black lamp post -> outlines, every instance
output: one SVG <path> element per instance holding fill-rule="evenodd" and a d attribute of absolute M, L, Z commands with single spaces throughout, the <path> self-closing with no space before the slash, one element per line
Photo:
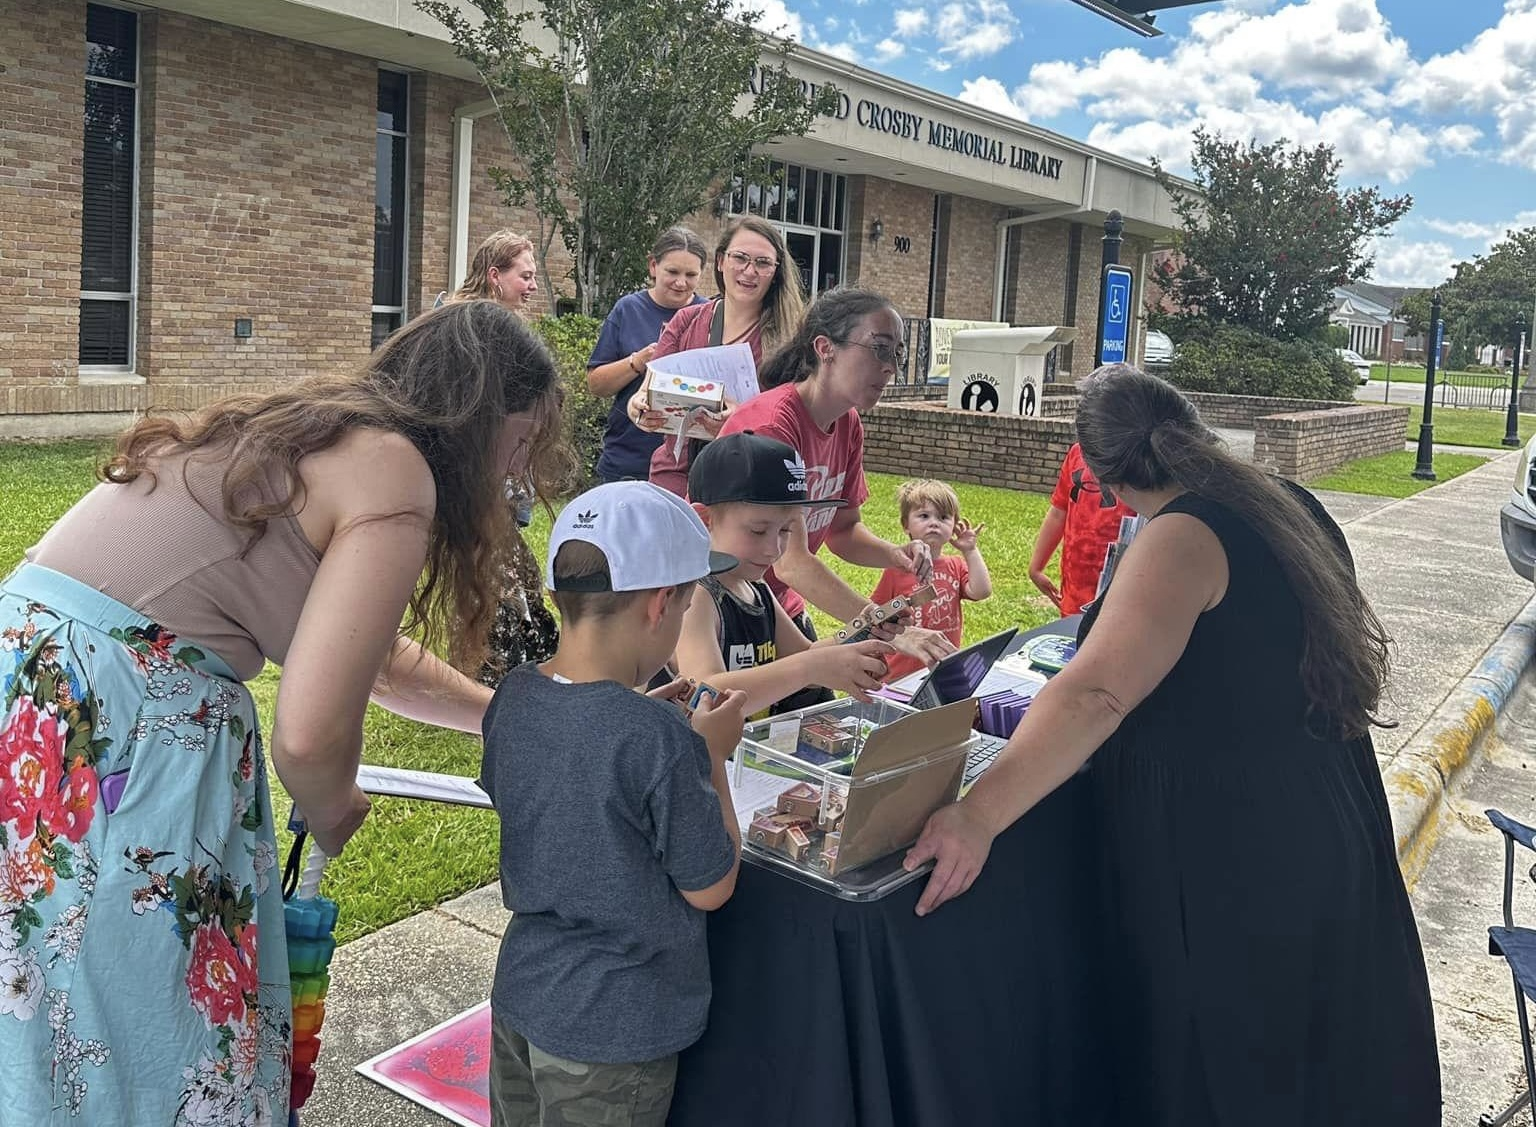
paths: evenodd
<path fill-rule="evenodd" d="M 1418 440 L 1416 465 L 1411 475 L 1418 480 L 1432 481 L 1437 479 L 1433 468 L 1433 425 L 1432 421 L 1434 385 L 1442 333 L 1440 296 L 1437 291 L 1432 297 L 1430 322 L 1428 328 L 1429 345 L 1427 355 L 1423 412 Z"/>
<path fill-rule="evenodd" d="M 1524 330 L 1519 333 L 1511 372 L 1510 395 L 1506 420 L 1506 432 L 1501 441 L 1503 446 L 1513 448 L 1521 445 L 1518 430 L 1518 414 L 1519 376 L 1526 337 Z"/>

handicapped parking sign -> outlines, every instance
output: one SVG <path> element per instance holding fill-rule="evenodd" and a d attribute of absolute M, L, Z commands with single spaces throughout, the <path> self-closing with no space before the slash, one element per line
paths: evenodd
<path fill-rule="evenodd" d="M 1127 267 L 1112 265 L 1105 268 L 1101 292 L 1098 365 L 1123 362 L 1127 359 L 1134 273 Z"/>

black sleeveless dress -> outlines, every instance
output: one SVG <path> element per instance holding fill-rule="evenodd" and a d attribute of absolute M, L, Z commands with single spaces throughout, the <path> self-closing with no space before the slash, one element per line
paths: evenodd
<path fill-rule="evenodd" d="M 1094 756 L 1090 773 L 1104 864 L 1106 970 L 1115 989 L 1107 1012 L 1115 1045 L 1109 1059 L 1120 1123 L 1174 1127 L 1438 1127 L 1442 1115 L 1433 1012 L 1417 930 L 1397 862 L 1389 813 L 1371 741 L 1321 741 L 1307 734 L 1299 672 L 1302 637 L 1299 605 L 1277 560 L 1250 525 L 1218 503 L 1187 493 L 1162 511 L 1193 515 L 1213 530 L 1226 552 L 1231 580 L 1221 603 L 1201 616 L 1177 665 Z M 1297 492 L 1348 556 L 1342 534 L 1314 498 Z M 1091 633 L 1098 611 L 1088 611 L 1079 636 Z"/>

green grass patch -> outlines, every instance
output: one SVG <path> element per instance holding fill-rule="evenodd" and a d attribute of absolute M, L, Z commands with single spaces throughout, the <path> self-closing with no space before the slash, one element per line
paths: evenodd
<path fill-rule="evenodd" d="M 1474 455 L 1437 453 L 1432 462 L 1438 480 L 1432 482 L 1422 481 L 1410 476 L 1417 460 L 1414 452 L 1402 450 L 1346 463 L 1331 473 L 1307 483 L 1310 488 L 1397 498 L 1410 496 L 1441 482 L 1447 481 L 1484 464 L 1487 459 Z"/>
<path fill-rule="evenodd" d="M 344 943 L 497 878 L 498 828 L 492 812 L 381 797 L 344 854 L 329 864 L 323 890 L 342 905 L 336 938 Z M 1054 610 L 1027 579 L 1032 542 L 1050 504 L 1045 496 L 965 485 L 958 487 L 965 516 L 986 525 L 979 542 L 994 580 L 994 595 L 987 602 L 966 605 L 966 638 L 972 641 L 1013 625 L 1033 626 L 1055 618 Z M 0 530 L 0 574 L 20 562 L 22 553 L 94 483 L 94 468 L 108 448 L 98 441 L 45 444 L 0 444 L 0 474 L 6 483 L 7 520 Z M 370 705 L 365 720 L 365 758 L 370 763 L 472 776 L 478 773 L 481 755 L 479 739 L 415 723 Z M 871 474 L 865 520 L 880 534 L 894 539 L 901 535 L 895 493 L 902 478 Z M 280 671 L 271 664 L 251 686 L 263 728 L 270 729 Z M 849 565 L 824 552 L 823 556 L 857 591 L 872 592 L 879 573 Z M 541 559 L 548 540 L 549 519 L 539 510 L 528 537 Z M 292 803 L 274 773 L 269 770 L 274 810 L 284 823 Z M 285 857 L 291 836 L 279 829 L 279 854 Z M 833 619 L 817 614 L 818 629 L 836 629 Z"/>
<path fill-rule="evenodd" d="M 1437 405 L 1432 415 L 1433 441 L 1438 444 L 1482 447 L 1503 450 L 1502 439 L 1506 433 L 1507 421 L 1506 411 L 1471 408 L 1443 408 Z M 1410 442 L 1417 442 L 1423 415 L 1422 405 L 1412 405 L 1405 437 Z M 1518 414 L 1518 429 L 1522 444 L 1536 434 L 1536 414 Z"/>

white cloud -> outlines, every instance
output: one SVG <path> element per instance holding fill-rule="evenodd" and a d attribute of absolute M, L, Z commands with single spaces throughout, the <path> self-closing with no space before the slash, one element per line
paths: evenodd
<path fill-rule="evenodd" d="M 858 51 L 855 45 L 846 40 L 832 43 L 814 41 L 810 44 L 817 50 L 851 62 L 857 63 L 859 59 Z"/>
<path fill-rule="evenodd" d="M 894 29 L 897 34 L 908 36 L 918 34 L 925 30 L 928 24 L 928 13 L 922 9 L 899 9 L 894 12 Z"/>
<path fill-rule="evenodd" d="M 1473 253 L 1484 253 L 1495 243 L 1502 240 L 1509 231 L 1522 229 L 1536 225 L 1536 210 L 1529 209 L 1518 212 L 1513 218 L 1504 221 L 1482 222 L 1467 220 L 1448 220 L 1437 218 L 1426 218 L 1418 221 L 1419 225 L 1441 234 L 1477 244 Z"/>
<path fill-rule="evenodd" d="M 1432 114 L 1480 112 L 1492 114 L 1501 143 L 1498 159 L 1536 170 L 1536 64 L 1536 4 L 1529 0 L 1507 0 L 1501 20 L 1459 49 L 1433 57 L 1404 74 L 1392 96 Z"/>
<path fill-rule="evenodd" d="M 1226 4 L 1195 15 L 1188 32 L 1166 55 L 1152 56 L 1132 46 L 1114 48 L 1093 59 L 1044 61 L 1031 67 L 1026 80 L 1009 91 L 993 78 L 969 81 L 961 98 L 1037 122 L 1072 112 L 1094 119 L 1088 142 L 1138 160 L 1154 155 L 1176 170 L 1187 170 L 1192 132 L 1199 126 L 1233 139 L 1333 145 L 1341 160 L 1344 179 L 1402 183 L 1439 156 L 1474 152 L 1483 132 L 1463 120 L 1432 124 L 1402 112 L 1387 92 L 1398 76 L 1416 67 L 1405 41 L 1393 33 L 1374 0 L 1297 0 L 1272 9 L 1269 3 Z M 1536 98 L 1532 98 L 1532 146 L 1536 151 Z"/>
<path fill-rule="evenodd" d="M 1378 240 L 1374 246 L 1375 262 L 1370 280 L 1381 285 L 1404 286 L 1434 286 L 1444 282 L 1450 276 L 1454 263 L 1461 259 L 1447 243 L 1407 241 L 1398 238 Z"/>
<path fill-rule="evenodd" d="M 732 15 L 738 15 L 744 10 L 754 9 L 760 14 L 752 24 L 759 32 L 804 42 L 804 24 L 799 15 L 789 9 L 783 0 L 732 0 Z"/>
<path fill-rule="evenodd" d="M 887 62 L 900 57 L 905 53 L 906 48 L 902 42 L 890 37 L 888 37 L 879 41 L 875 46 L 875 57 L 878 62 Z"/>
<path fill-rule="evenodd" d="M 996 54 L 1013 41 L 1017 22 L 1005 0 L 954 0 L 942 6 L 934 17 L 932 26 L 941 53 L 964 61 Z"/>

